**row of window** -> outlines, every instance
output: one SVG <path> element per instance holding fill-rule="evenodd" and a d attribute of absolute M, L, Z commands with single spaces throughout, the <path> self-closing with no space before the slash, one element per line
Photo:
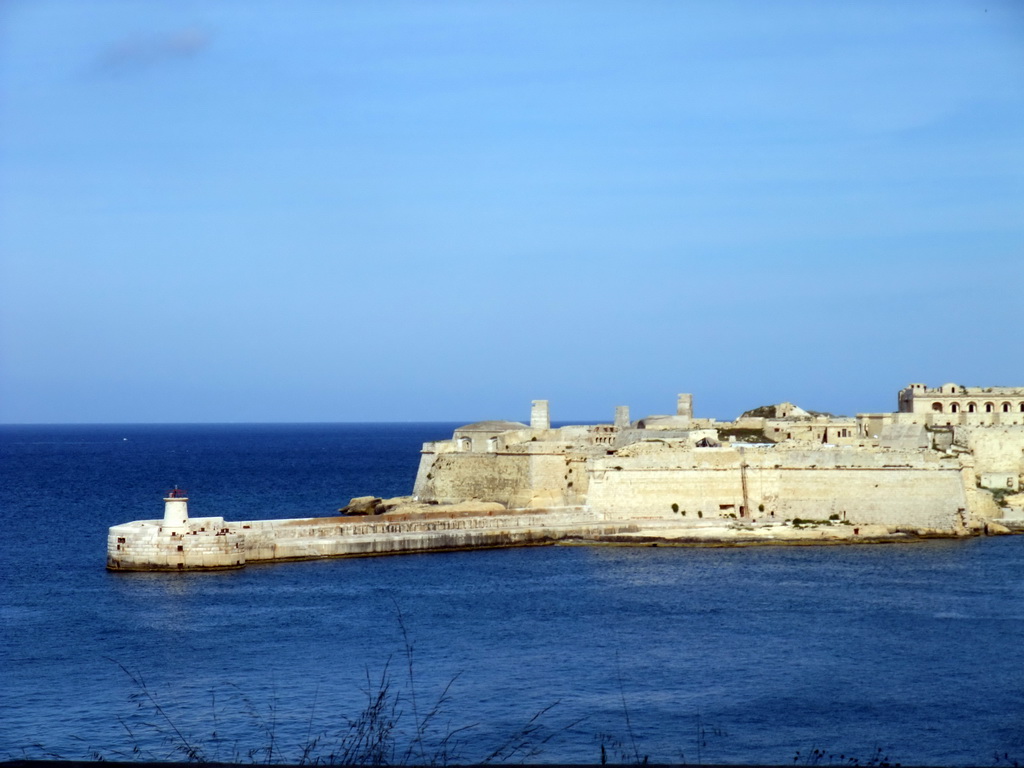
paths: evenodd
<path fill-rule="evenodd" d="M 983 404 L 983 412 L 990 413 L 1000 411 L 1004 413 L 1009 413 L 1014 410 L 1013 405 L 1008 402 L 1004 402 L 997 408 L 996 404 L 992 402 L 987 402 Z M 971 413 L 979 412 L 978 404 L 971 402 L 966 405 L 966 412 Z M 949 409 L 949 413 L 957 413 L 961 411 L 961 405 L 955 402 L 950 404 Z M 943 412 L 944 408 L 942 402 L 934 402 L 932 406 L 933 412 Z M 1020 412 L 1024 413 L 1024 402 L 1020 402 L 1018 406 Z"/>

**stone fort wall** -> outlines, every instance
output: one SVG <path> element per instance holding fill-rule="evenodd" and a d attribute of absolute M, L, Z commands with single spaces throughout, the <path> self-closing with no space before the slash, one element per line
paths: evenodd
<path fill-rule="evenodd" d="M 1024 487 L 1024 426 L 1003 426 L 993 427 L 954 427 L 952 439 L 953 449 L 963 448 L 973 455 L 977 468 L 978 478 L 982 487 L 1017 491 Z"/>
<path fill-rule="evenodd" d="M 972 502 L 966 489 L 974 489 L 972 464 L 931 451 L 871 450 L 845 446 L 799 449 L 745 447 L 695 448 L 679 444 L 651 442 L 632 445 L 612 455 L 586 455 L 563 451 L 544 453 L 540 444 L 530 454 L 425 453 L 414 495 L 420 500 L 451 504 L 469 499 L 494 500 L 513 508 L 544 508 L 582 504 L 605 520 L 642 519 L 687 522 L 703 519 L 826 519 L 833 515 L 852 524 L 906 526 L 953 531 L 962 528 L 971 511 Z"/>
<path fill-rule="evenodd" d="M 445 450 L 442 443 L 424 449 L 413 492 L 414 497 L 420 500 L 451 504 L 473 499 L 498 502 L 510 508 L 537 508 L 581 505 L 585 502 L 589 477 L 586 468 L 586 456 L 571 450 L 565 445 L 546 444 L 542 447 L 527 443 L 510 450 L 479 453 Z"/>
<path fill-rule="evenodd" d="M 773 449 L 719 449 L 630 457 L 610 457 L 593 461 L 588 507 L 606 518 L 678 519 L 734 517 L 747 520 L 826 519 L 833 515 L 850 524 L 904 526 L 953 531 L 964 527 L 969 508 L 960 461 L 914 452 L 871 452 L 838 447 L 813 451 L 786 451 L 785 457 Z"/>
<path fill-rule="evenodd" d="M 107 567 L 112 570 L 212 570 L 242 567 L 246 564 L 245 539 L 227 525 L 222 517 L 189 518 L 180 532 L 169 530 L 162 520 L 138 521 L 111 527 L 108 531 Z"/>

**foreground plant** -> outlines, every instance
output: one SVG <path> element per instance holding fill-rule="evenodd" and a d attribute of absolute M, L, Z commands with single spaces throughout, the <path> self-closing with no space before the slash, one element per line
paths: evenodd
<path fill-rule="evenodd" d="M 539 710 L 498 744 L 467 760 L 465 735 L 480 724 L 453 725 L 448 715 L 457 674 L 435 695 L 424 694 L 416 680 L 414 648 L 401 613 L 395 606 L 404 642 L 405 678 L 402 685 L 395 682 L 391 658 L 377 674 L 366 669 L 362 691 L 364 702 L 355 716 L 337 715 L 335 730 L 313 727 L 319 689 L 312 703 L 304 740 L 295 749 L 281 744 L 276 698 L 263 708 L 258 707 L 236 686 L 230 686 L 226 696 L 211 692 L 211 711 L 205 722 L 212 724 L 208 734 L 198 735 L 184 724 L 185 719 L 147 681 L 141 671 L 109 658 L 129 679 L 133 690 L 128 696 L 136 711 L 132 718 L 117 718 L 128 740 L 128 747 L 97 749 L 79 739 L 89 760 L 220 762 L 263 764 L 288 763 L 303 765 L 447 765 L 470 762 L 478 764 L 521 762 L 537 757 L 552 739 L 577 725 L 579 721 L 552 728 L 545 722 L 558 701 Z M 38 743 L 22 748 L 20 757 L 27 759 L 70 759 Z"/>

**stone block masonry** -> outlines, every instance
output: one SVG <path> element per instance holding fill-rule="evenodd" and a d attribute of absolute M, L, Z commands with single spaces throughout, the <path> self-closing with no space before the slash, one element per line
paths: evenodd
<path fill-rule="evenodd" d="M 588 507 L 606 519 L 704 519 L 788 520 L 793 518 L 823 520 L 835 515 L 840 520 L 863 525 L 903 526 L 955 533 L 963 531 L 968 507 L 960 462 L 918 452 L 863 453 L 855 449 L 837 448 L 788 452 L 784 458 L 772 448 L 710 448 L 697 451 L 664 451 L 649 455 L 604 457 L 592 461 L 588 498 Z"/>
<path fill-rule="evenodd" d="M 107 567 L 112 570 L 220 570 L 244 567 L 246 560 L 244 539 L 219 517 L 189 519 L 183 531 L 166 530 L 160 520 L 138 521 L 111 527 L 108 534 Z"/>

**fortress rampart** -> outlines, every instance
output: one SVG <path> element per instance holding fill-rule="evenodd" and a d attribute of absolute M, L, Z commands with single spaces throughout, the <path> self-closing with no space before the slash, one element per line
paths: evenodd
<path fill-rule="evenodd" d="M 478 456 L 425 452 L 415 492 L 417 499 L 445 504 L 471 499 L 485 499 L 516 507 L 584 505 L 605 520 L 638 519 L 677 520 L 714 519 L 783 520 L 795 518 L 825 519 L 833 515 L 852 523 L 933 528 L 953 533 L 965 528 L 970 505 L 964 485 L 973 485 L 973 467 L 963 461 L 929 451 L 867 450 L 850 447 L 781 450 L 767 447 L 693 447 L 660 443 L 639 443 L 610 455 L 586 455 L 564 450 L 542 455 L 540 444 L 529 454 L 496 453 Z"/>
<path fill-rule="evenodd" d="M 840 448 L 781 452 L 770 448 L 712 448 L 701 450 L 666 452 L 627 457 L 607 457 L 594 460 L 587 505 L 605 518 L 710 519 L 727 517 L 755 521 L 835 518 L 852 524 L 900 526 L 958 533 L 966 529 L 968 503 L 964 490 L 964 469 L 958 461 L 905 452 L 865 453 L 856 449 Z"/>

